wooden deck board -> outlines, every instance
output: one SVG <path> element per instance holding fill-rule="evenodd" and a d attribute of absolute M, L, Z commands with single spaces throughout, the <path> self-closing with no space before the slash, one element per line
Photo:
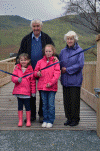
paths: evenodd
<path fill-rule="evenodd" d="M 40 123 L 38 121 L 38 115 L 37 113 L 37 118 L 35 122 L 33 123 L 32 123 L 31 127 L 26 127 L 24 123 L 23 122 L 23 127 L 17 127 L 18 120 L 17 109 L 17 99 L 12 94 L 12 92 L 14 84 L 11 82 L 1 88 L 0 89 L 0 130 L 47 130 L 49 129 L 42 128 Z M 78 126 L 72 127 L 68 126 L 64 126 L 64 124 L 63 124 L 66 120 L 64 112 L 63 101 L 62 87 L 59 80 L 58 91 L 56 94 L 55 107 L 55 121 L 53 126 L 54 127 L 48 130 L 96 130 L 96 112 L 91 108 L 84 102 L 81 99 L 80 106 L 80 122 Z M 37 91 L 37 100 L 36 105 L 37 103 L 37 107 L 36 109 L 38 114 L 39 99 L 39 95 Z M 23 113 L 23 120 L 25 117 L 25 107 Z"/>

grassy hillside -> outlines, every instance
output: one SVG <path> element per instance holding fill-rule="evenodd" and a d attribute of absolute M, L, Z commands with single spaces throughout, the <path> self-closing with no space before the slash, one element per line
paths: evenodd
<path fill-rule="evenodd" d="M 0 16 L 0 27 L 1 29 L 5 29 L 14 28 L 18 26 L 23 26 L 21 25 L 25 26 L 30 24 L 28 23 L 31 21 L 24 19 L 26 18 L 23 18 L 19 16 L 15 16 L 11 15 L 13 16 L 5 15 L 7 16 Z"/>
<path fill-rule="evenodd" d="M 9 54 L 12 53 L 17 53 L 19 49 L 22 38 L 27 34 L 32 31 L 30 27 L 30 21 L 25 19 L 18 16 L 0 16 L 0 23 L 1 21 L 0 30 L 0 60 L 7 58 L 9 58 Z M 79 38 L 79 45 L 84 49 L 90 47 L 90 46 L 95 44 L 95 35 L 93 34 L 87 29 L 82 26 L 77 25 L 73 24 L 67 22 L 65 16 L 56 19 L 44 22 L 43 21 L 43 26 L 42 31 L 44 31 L 46 33 L 51 37 L 55 44 L 57 53 L 59 54 L 60 52 L 66 45 L 65 41 L 63 40 L 64 36 L 69 30 L 73 30 L 78 34 Z M 96 60 L 96 58 L 94 55 L 90 53 L 92 51 L 90 50 L 87 52 L 85 52 L 85 60 L 87 61 Z M 96 53 L 96 49 L 97 48 L 93 49 Z"/>

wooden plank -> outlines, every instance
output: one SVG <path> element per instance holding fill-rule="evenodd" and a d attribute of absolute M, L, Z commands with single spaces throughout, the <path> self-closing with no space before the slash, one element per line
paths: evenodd
<path fill-rule="evenodd" d="M 100 34 L 96 37 L 97 43 L 97 60 L 96 73 L 96 88 L 99 88 L 100 90 Z M 97 134 L 100 138 L 100 92 L 98 93 L 99 97 L 97 100 Z"/>
<path fill-rule="evenodd" d="M 97 111 L 97 97 L 96 96 L 85 89 L 83 88 L 81 88 L 81 99 L 85 102 L 93 109 L 96 111 Z"/>
<path fill-rule="evenodd" d="M 8 62 L 12 61 L 15 62 L 16 58 L 17 57 L 10 57 L 12 58 L 5 59 L 0 61 L 0 63 Z"/>
<path fill-rule="evenodd" d="M 1 87 L 6 84 L 10 82 L 11 80 L 11 76 L 7 76 L 5 77 L 0 79 L 0 87 Z"/>
<path fill-rule="evenodd" d="M 12 73 L 13 71 L 13 70 L 15 63 L 13 62 L 0 62 L 0 69 L 1 69 L 8 72 Z M 0 87 L 1 87 L 11 81 L 11 76 L 10 76 L 7 74 L 3 72 L 0 72 Z"/>
<path fill-rule="evenodd" d="M 96 62 L 86 62 L 84 63 L 83 74 L 83 78 L 82 87 L 88 91 L 94 94 L 95 94 L 94 89 L 96 86 Z"/>

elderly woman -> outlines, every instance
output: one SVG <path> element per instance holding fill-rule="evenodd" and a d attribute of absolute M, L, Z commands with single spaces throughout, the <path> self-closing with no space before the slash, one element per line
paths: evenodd
<path fill-rule="evenodd" d="M 65 116 L 67 119 L 67 120 L 64 124 L 65 126 L 69 125 L 70 126 L 75 126 L 79 124 L 80 118 L 80 88 L 82 84 L 83 77 L 82 76 L 82 71 L 84 64 L 84 54 L 83 52 L 78 54 L 74 56 L 71 55 L 73 55 L 83 50 L 82 49 L 78 44 L 77 41 L 78 41 L 78 37 L 76 33 L 73 31 L 69 31 L 66 35 L 65 33 L 64 40 L 65 40 L 67 44 L 65 48 L 61 50 L 61 52 L 59 56 L 59 60 L 61 61 L 61 83 L 63 87 L 63 96 L 64 104 Z M 73 57 L 70 57 L 71 56 Z"/>

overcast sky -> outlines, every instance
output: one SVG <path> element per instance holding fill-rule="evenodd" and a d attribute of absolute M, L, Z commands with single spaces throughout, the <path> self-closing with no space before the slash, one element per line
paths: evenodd
<path fill-rule="evenodd" d="M 65 10 L 62 8 L 64 5 L 65 4 L 61 4 L 60 0 L 0 0 L 0 15 L 18 15 L 25 18 L 30 20 L 35 19 L 39 19 L 43 21 L 56 18 L 63 15 Z"/>

